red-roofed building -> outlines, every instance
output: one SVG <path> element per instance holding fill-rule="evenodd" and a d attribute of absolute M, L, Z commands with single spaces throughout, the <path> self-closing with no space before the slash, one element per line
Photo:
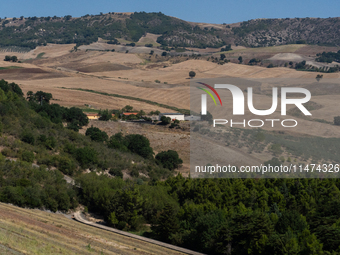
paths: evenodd
<path fill-rule="evenodd" d="M 138 112 L 124 112 L 120 115 L 123 116 L 127 116 L 134 115 L 138 115 Z"/>
<path fill-rule="evenodd" d="M 93 119 L 98 120 L 100 117 L 101 116 L 97 113 L 85 113 L 88 118 L 89 119 Z"/>

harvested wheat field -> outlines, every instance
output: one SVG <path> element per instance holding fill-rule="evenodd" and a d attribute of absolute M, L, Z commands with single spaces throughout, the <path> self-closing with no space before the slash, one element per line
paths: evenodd
<path fill-rule="evenodd" d="M 160 35 L 150 33 L 146 33 L 146 35 L 141 37 L 137 43 L 137 45 L 153 44 L 153 46 L 161 46 L 159 45 L 161 44 L 157 43 L 157 39 Z"/>
<path fill-rule="evenodd" d="M 178 252 L 139 240 L 124 236 L 104 230 L 82 224 L 66 217 L 62 214 L 50 213 L 35 209 L 25 209 L 7 204 L 0 203 L 0 221 L 1 225 L 0 232 L 0 254 L 97 254 L 183 254 Z"/>
<path fill-rule="evenodd" d="M 0 62 L 2 67 L 8 68 L 12 66 L 23 67 L 19 69 L 8 69 L 0 71 L 0 77 L 20 84 L 25 93 L 30 90 L 35 91 L 41 90 L 52 93 L 59 104 L 66 106 L 83 106 L 88 103 L 98 109 L 114 109 L 121 108 L 128 104 L 133 106 L 136 110 L 170 112 L 177 111 L 172 109 L 190 109 L 190 104 L 189 86 L 190 82 L 188 75 L 189 71 L 196 71 L 196 78 L 239 77 L 248 79 L 285 79 L 289 78 L 314 79 L 318 73 L 297 71 L 293 69 L 281 67 L 277 68 L 269 68 L 229 63 L 222 65 L 203 59 L 182 59 L 178 64 L 167 60 L 163 63 L 162 57 L 154 58 L 150 63 L 148 54 L 129 54 L 103 51 L 85 50 L 72 51 L 74 45 L 57 45 L 49 44 L 38 48 L 28 53 L 18 54 L 19 60 L 31 59 L 23 63 L 16 63 Z M 275 47 L 244 49 L 240 48 L 225 54 L 244 53 L 261 53 L 283 58 L 299 58 L 302 53 L 294 53 L 303 49 L 316 52 L 320 49 L 325 50 L 325 47 L 312 47 L 304 45 L 285 45 Z M 326 101 L 326 107 L 314 112 L 317 117 L 330 121 L 330 117 L 323 114 L 331 111 Z M 313 93 L 319 97 L 315 99 L 322 104 L 323 100 L 319 86 L 315 85 L 312 89 Z M 324 79 L 339 79 L 339 73 L 324 74 Z M 263 83 L 260 91 L 272 88 Z M 270 97 L 263 97 L 263 102 L 270 104 Z M 94 92 L 113 94 L 117 96 L 99 95 Z M 155 39 L 156 35 L 148 35 L 145 37 Z M 156 104 L 162 104 L 170 107 L 162 107 Z M 97 42 L 99 46 L 105 42 Z M 93 91 L 80 91 L 80 89 Z M 131 98 L 123 98 L 118 96 L 129 97 Z M 153 103 L 146 102 L 147 99 Z"/>

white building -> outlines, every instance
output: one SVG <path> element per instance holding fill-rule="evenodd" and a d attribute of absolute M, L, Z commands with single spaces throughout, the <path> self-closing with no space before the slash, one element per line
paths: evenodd
<path fill-rule="evenodd" d="M 172 121 L 175 120 L 183 121 L 185 120 L 184 118 L 184 114 L 178 113 L 160 113 L 159 116 L 159 121 L 160 121 L 162 116 L 170 117 Z"/>

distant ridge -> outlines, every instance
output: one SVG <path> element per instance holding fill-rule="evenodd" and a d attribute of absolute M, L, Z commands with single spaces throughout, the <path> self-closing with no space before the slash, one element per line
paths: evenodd
<path fill-rule="evenodd" d="M 145 33 L 159 34 L 157 42 L 164 47 L 194 47 L 198 48 L 213 47 L 217 48 L 230 44 L 252 47 L 261 47 L 297 43 L 336 46 L 340 45 L 340 18 L 311 18 L 259 19 L 231 24 L 213 24 L 189 22 L 160 13 L 147 13 L 143 12 L 127 13 L 117 13 L 111 12 L 106 14 L 94 15 L 87 15 L 77 18 L 68 15 L 64 17 L 27 17 L 0 19 L 0 47 L 15 46 L 30 49 L 49 43 L 70 44 L 75 42 L 78 46 L 95 42 L 100 38 L 116 44 L 118 37 L 130 42 L 137 42 Z"/>

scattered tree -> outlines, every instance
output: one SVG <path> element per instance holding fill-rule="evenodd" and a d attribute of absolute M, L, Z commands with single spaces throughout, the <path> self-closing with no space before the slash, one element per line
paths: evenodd
<path fill-rule="evenodd" d="M 339 125 L 340 127 L 340 116 L 336 116 L 335 118 L 334 116 L 334 125 Z"/>
<path fill-rule="evenodd" d="M 189 73 L 189 77 L 192 78 L 193 78 L 197 75 L 196 74 L 194 71 L 190 71 Z"/>
<path fill-rule="evenodd" d="M 167 117 L 163 115 L 160 120 L 161 120 L 161 124 L 163 125 L 167 125 L 171 123 L 171 118 L 169 117 Z"/>
<path fill-rule="evenodd" d="M 126 105 L 122 110 L 126 112 L 131 112 L 133 109 L 133 107 L 129 105 Z"/>
<path fill-rule="evenodd" d="M 319 74 L 316 76 L 316 80 L 319 82 L 323 77 L 324 76 Z"/>
<path fill-rule="evenodd" d="M 112 114 L 108 111 L 108 109 L 104 110 L 99 112 L 100 117 L 99 120 L 106 121 L 110 120 L 112 118 Z"/>
<path fill-rule="evenodd" d="M 167 150 L 169 151 L 163 151 L 157 154 L 155 158 L 158 162 L 161 165 L 165 168 L 169 169 L 170 170 L 174 170 L 174 169 L 179 167 L 179 165 L 183 163 L 182 159 L 180 159 L 178 154 L 176 151 L 172 150 Z"/>
<path fill-rule="evenodd" d="M 85 135 L 90 137 L 93 141 L 103 142 L 107 140 L 108 138 L 108 134 L 107 136 L 106 132 L 100 130 L 99 128 L 91 126 L 91 127 L 87 129 Z"/>

